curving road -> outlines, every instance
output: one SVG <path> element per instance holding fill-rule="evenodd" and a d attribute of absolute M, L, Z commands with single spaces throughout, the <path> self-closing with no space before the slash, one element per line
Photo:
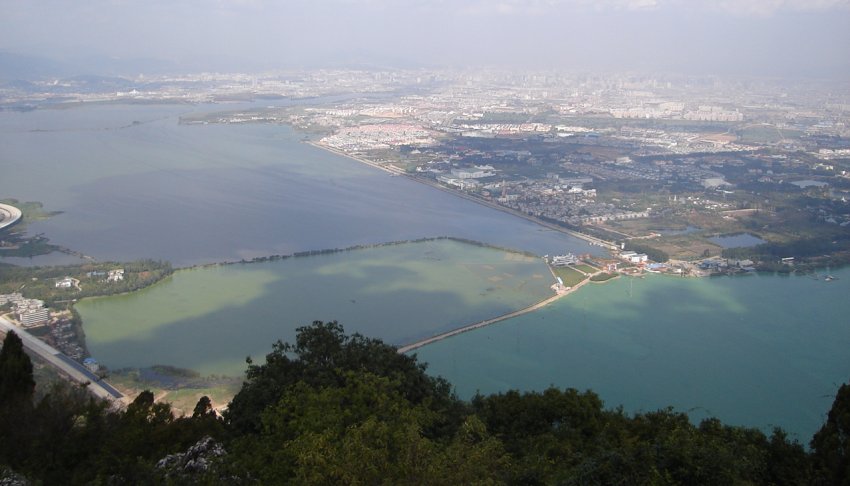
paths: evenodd
<path fill-rule="evenodd" d="M 19 221 L 22 215 L 21 211 L 16 207 L 5 204 L 0 203 L 0 230 L 12 225 Z"/>

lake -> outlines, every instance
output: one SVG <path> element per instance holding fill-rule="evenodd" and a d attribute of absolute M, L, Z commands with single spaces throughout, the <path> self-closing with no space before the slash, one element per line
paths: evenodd
<path fill-rule="evenodd" d="M 282 125 L 178 125 L 180 113 L 229 108 L 220 106 L 107 106 L 0 114 L 0 197 L 44 202 L 46 210 L 64 213 L 28 227 L 30 234 L 45 233 L 53 242 L 104 260 L 163 258 L 179 266 L 438 236 L 454 236 L 542 254 L 583 253 L 600 249 L 521 219 L 317 149 L 301 142 L 301 135 Z M 418 349 L 433 371 L 449 378 L 462 397 L 514 388 L 541 389 L 551 385 L 594 389 L 611 406 L 622 404 L 629 410 L 649 410 L 669 405 L 696 415 L 715 415 L 731 423 L 759 426 L 782 425 L 806 442 L 828 409 L 837 388 L 850 374 L 850 340 L 847 322 L 850 271 L 833 270 L 840 279 L 829 283 L 809 277 L 756 276 L 707 279 L 646 278 L 590 285 L 540 311 Z M 153 361 L 215 373 L 242 371 L 244 356 L 264 357 L 275 338 L 292 339 L 294 328 L 316 319 L 339 319 L 347 328 L 400 343 L 519 308 L 549 291 L 538 260 L 525 263 L 501 262 L 498 250 L 437 245 L 431 250 L 401 245 L 259 264 L 220 266 L 177 272 L 171 279 L 139 293 L 79 303 L 93 356 L 112 367 L 147 365 Z"/>
<path fill-rule="evenodd" d="M 4 171 L 0 183 L 0 197 L 42 201 L 46 210 L 64 213 L 29 226 L 29 234 L 45 233 L 52 242 L 104 260 L 165 259 L 178 266 L 247 259 L 259 256 L 440 236 L 455 236 L 543 254 L 600 252 L 583 241 L 401 177 L 397 177 L 301 142 L 302 135 L 283 125 L 178 125 L 181 113 L 229 108 L 221 107 L 107 105 L 60 110 L 38 110 L 26 113 L 0 112 L 0 162 Z"/>
<path fill-rule="evenodd" d="M 208 374 L 242 375 L 246 356 L 261 360 L 277 339 L 294 342 L 295 328 L 319 320 L 339 320 L 348 331 L 384 339 L 387 343 L 404 344 L 468 324 L 520 309 L 551 296 L 554 279 L 543 259 L 450 240 L 439 240 L 377 247 L 269 262 L 218 266 L 179 271 L 162 283 L 131 294 L 84 300 L 75 306 L 83 319 L 88 347 L 93 357 L 110 368 L 145 367 L 160 364 L 174 365 Z"/>
<path fill-rule="evenodd" d="M 726 423 L 761 427 L 768 432 L 773 425 L 785 428 L 806 443 L 823 422 L 839 385 L 850 379 L 850 300 L 850 267 L 831 271 L 840 279 L 829 282 L 809 276 L 757 275 L 698 279 L 655 276 L 639 279 L 622 278 L 602 285 L 590 285 L 539 311 L 417 349 L 419 358 L 430 363 L 429 371 L 449 378 L 462 398 L 470 398 L 477 390 L 486 394 L 510 389 L 541 390 L 551 385 L 595 390 L 610 407 L 622 404 L 627 411 L 652 410 L 670 405 L 695 417 L 716 416 Z"/>

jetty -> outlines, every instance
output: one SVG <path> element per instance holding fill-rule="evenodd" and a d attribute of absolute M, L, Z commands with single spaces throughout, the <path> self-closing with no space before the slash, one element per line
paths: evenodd
<path fill-rule="evenodd" d="M 470 331 L 488 326 L 496 323 L 532 312 L 544 307 L 573 292 L 591 280 L 588 278 L 570 288 L 560 291 L 555 295 L 545 299 L 525 308 L 472 324 L 409 344 L 399 347 L 397 352 L 404 354 L 424 346 L 430 344 Z"/>

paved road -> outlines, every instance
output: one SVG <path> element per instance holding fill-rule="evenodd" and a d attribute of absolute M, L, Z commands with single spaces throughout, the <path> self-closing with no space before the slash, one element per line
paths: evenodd
<path fill-rule="evenodd" d="M 88 390 L 98 397 L 113 401 L 123 398 L 122 394 L 99 377 L 83 366 L 49 345 L 29 334 L 26 330 L 16 326 L 3 317 L 0 317 L 0 329 L 5 332 L 14 331 L 21 339 L 25 347 L 75 381 L 82 383 L 89 383 Z"/>
<path fill-rule="evenodd" d="M 16 222 L 21 218 L 22 214 L 20 210 L 16 207 L 4 204 L 0 204 L 0 229 L 10 226 Z"/>

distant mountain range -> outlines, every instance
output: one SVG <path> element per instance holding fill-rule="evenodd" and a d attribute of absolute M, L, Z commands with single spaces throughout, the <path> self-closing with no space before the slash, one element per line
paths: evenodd
<path fill-rule="evenodd" d="M 49 79 L 80 78 L 79 81 L 103 83 L 108 78 L 115 80 L 124 76 L 134 77 L 141 73 L 148 74 L 160 74 L 181 71 L 181 67 L 172 62 L 154 59 L 126 59 L 96 56 L 63 60 L 56 60 L 45 57 L 22 54 L 0 50 L 0 82 L 7 85 L 11 82 L 34 81 Z"/>
<path fill-rule="evenodd" d="M 64 65 L 63 63 L 35 56 L 29 56 L 0 51 L 0 81 L 28 81 L 42 79 L 48 77 L 64 76 L 70 73 L 69 66 Z"/>

